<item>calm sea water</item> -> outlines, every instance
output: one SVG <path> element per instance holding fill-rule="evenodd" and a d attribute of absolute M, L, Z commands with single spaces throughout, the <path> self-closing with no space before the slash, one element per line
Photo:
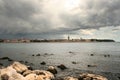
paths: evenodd
<path fill-rule="evenodd" d="M 120 43 L 106 43 L 102 42 L 104 43 L 0 43 L 0 57 L 8 57 L 14 60 L 18 60 L 19 61 L 24 60 L 22 61 L 27 61 L 29 65 L 34 66 L 34 67 L 39 69 L 40 68 L 45 66 L 39 64 L 44 61 L 46 62 L 46 65 L 54 65 L 65 64 L 68 68 L 75 69 L 85 70 L 96 71 L 107 72 L 120 73 Z M 3 61 L 0 61 L 2 63 L 8 64 L 9 62 L 5 60 L 1 60 Z M 89 67 L 86 65 L 94 65 L 97 67 Z M 36 54 L 40 54 L 42 56 L 32 56 L 33 54 L 36 55 Z M 73 62 L 77 63 L 75 64 L 71 63 Z M 106 55 L 111 55 L 107 57 L 106 56 Z M 29 64 L 29 63 L 33 63 L 34 64 Z M 90 55 L 93 54 L 93 56 Z"/>

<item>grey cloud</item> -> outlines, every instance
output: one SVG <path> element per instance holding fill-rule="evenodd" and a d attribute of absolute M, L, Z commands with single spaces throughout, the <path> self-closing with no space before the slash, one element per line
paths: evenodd
<path fill-rule="evenodd" d="M 32 14 L 38 11 L 37 10 L 34 6 L 35 6 L 32 2 L 28 1 L 20 0 L 2 0 L 1 8 L 0 12 L 2 16 L 3 15 L 9 18 L 21 18 L 22 19 L 29 18 L 31 15 Z"/>
<path fill-rule="evenodd" d="M 101 27 L 111 26 L 115 26 L 115 27 L 120 25 L 120 0 L 87 0 L 86 5 L 81 8 L 81 6 L 74 10 L 73 9 L 73 13 L 74 11 L 78 11 L 78 12 L 74 14 L 65 13 L 67 14 L 62 14 L 62 17 L 61 17 L 63 21 L 65 21 L 66 26 L 73 27 L 77 27 L 78 29 L 78 27 L 82 29 L 95 28 L 97 29 Z M 79 10 L 83 10 L 83 14 L 81 11 Z M 72 13 L 72 11 L 70 12 Z"/>
<path fill-rule="evenodd" d="M 38 14 L 41 15 L 39 14 L 43 15 L 42 4 L 42 0 L 35 0 L 39 2 L 39 4 L 38 4 L 31 0 L 30 1 L 28 0 L 29 1 L 25 0 L 0 0 L 0 34 L 15 34 L 24 33 L 22 34 L 27 33 L 25 34 L 30 33 L 35 33 L 37 32 L 46 30 L 47 29 L 42 29 L 42 28 L 50 26 L 50 22 L 46 19 L 48 18 L 40 17 L 39 20 L 34 19 L 33 16 Z"/>

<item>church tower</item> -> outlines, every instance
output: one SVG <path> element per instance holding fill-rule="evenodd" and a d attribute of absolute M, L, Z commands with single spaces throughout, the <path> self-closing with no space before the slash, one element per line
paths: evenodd
<path fill-rule="evenodd" d="M 70 36 L 68 36 L 68 40 L 70 40 Z"/>

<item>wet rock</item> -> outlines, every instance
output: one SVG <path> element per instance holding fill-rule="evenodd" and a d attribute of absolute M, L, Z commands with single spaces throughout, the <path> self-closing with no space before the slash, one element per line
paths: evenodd
<path fill-rule="evenodd" d="M 35 65 L 32 63 L 30 63 L 30 65 Z"/>
<path fill-rule="evenodd" d="M 46 62 L 42 61 L 44 62 L 39 63 L 42 65 L 46 65 Z"/>
<path fill-rule="evenodd" d="M 24 63 L 24 61 L 20 61 L 18 62 Z"/>
<path fill-rule="evenodd" d="M 62 64 L 60 65 L 56 66 L 62 70 L 64 70 L 68 68 L 64 65 Z"/>
<path fill-rule="evenodd" d="M 73 61 L 72 60 L 72 64 L 77 64 L 77 62 Z"/>
<path fill-rule="evenodd" d="M 104 55 L 104 57 L 107 57 L 107 55 Z"/>
<path fill-rule="evenodd" d="M 87 73 L 83 73 L 82 75 L 81 73 L 78 79 L 81 80 L 109 80 L 107 78 L 100 75 L 92 74 Z"/>
<path fill-rule="evenodd" d="M 7 60 L 9 61 L 13 61 L 15 60 L 9 59 Z"/>
<path fill-rule="evenodd" d="M 86 65 L 89 67 L 97 67 L 97 65 Z"/>
<path fill-rule="evenodd" d="M 120 77 L 117 78 L 120 80 Z"/>
<path fill-rule="evenodd" d="M 75 52 L 69 51 L 69 53 L 73 54 Z"/>
<path fill-rule="evenodd" d="M 13 68 L 14 69 L 18 72 L 21 73 L 27 70 L 28 70 L 27 66 L 18 62 L 15 62 L 11 65 Z"/>
<path fill-rule="evenodd" d="M 48 53 L 44 53 L 44 55 L 48 55 Z"/>
<path fill-rule="evenodd" d="M 31 56 L 36 56 L 34 54 Z"/>
<path fill-rule="evenodd" d="M 2 60 L 11 59 L 8 57 L 3 57 L 1 58 L 0 59 Z"/>
<path fill-rule="evenodd" d="M 42 56 L 39 54 L 35 55 L 38 56 Z"/>
<path fill-rule="evenodd" d="M 110 57 L 109 53 L 108 56 L 109 57 Z"/>
<path fill-rule="evenodd" d="M 94 54 L 90 54 L 90 56 L 94 56 Z"/>
<path fill-rule="evenodd" d="M 55 67 L 51 66 L 49 66 L 47 71 L 48 71 L 54 74 L 57 74 L 57 69 Z"/>
<path fill-rule="evenodd" d="M 1 58 L 0 59 L 1 60 L 3 60 L 14 61 L 8 57 L 3 57 Z"/>
<path fill-rule="evenodd" d="M 32 70 L 34 69 L 30 66 L 27 66 L 28 70 Z"/>
<path fill-rule="evenodd" d="M 25 61 L 26 64 L 30 62 L 26 61 Z"/>
<path fill-rule="evenodd" d="M 109 54 L 105 54 L 104 57 L 110 57 L 110 55 Z"/>
<path fill-rule="evenodd" d="M 1 64 L 0 62 L 0 66 L 3 66 L 2 62 Z"/>
<path fill-rule="evenodd" d="M 35 70 L 32 72 L 40 76 L 41 76 L 46 79 L 54 79 L 55 78 L 53 74 L 51 72 L 43 70 Z"/>
<path fill-rule="evenodd" d="M 3 68 L 3 64 L 1 62 L 0 64 L 0 69 L 2 69 Z"/>
<path fill-rule="evenodd" d="M 79 80 L 77 78 L 71 77 L 68 77 L 64 78 L 64 80 Z"/>

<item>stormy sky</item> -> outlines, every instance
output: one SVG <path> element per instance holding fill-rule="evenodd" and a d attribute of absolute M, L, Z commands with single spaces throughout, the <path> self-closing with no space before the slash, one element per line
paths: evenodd
<path fill-rule="evenodd" d="M 68 34 L 71 38 L 88 38 L 107 39 L 113 39 L 117 41 L 120 41 L 120 36 L 119 38 L 120 32 L 120 0 L 0 0 L 0 38 L 4 38 L 2 39 L 9 38 L 24 38 L 43 39 L 50 39 L 63 38 L 67 38 Z"/>

